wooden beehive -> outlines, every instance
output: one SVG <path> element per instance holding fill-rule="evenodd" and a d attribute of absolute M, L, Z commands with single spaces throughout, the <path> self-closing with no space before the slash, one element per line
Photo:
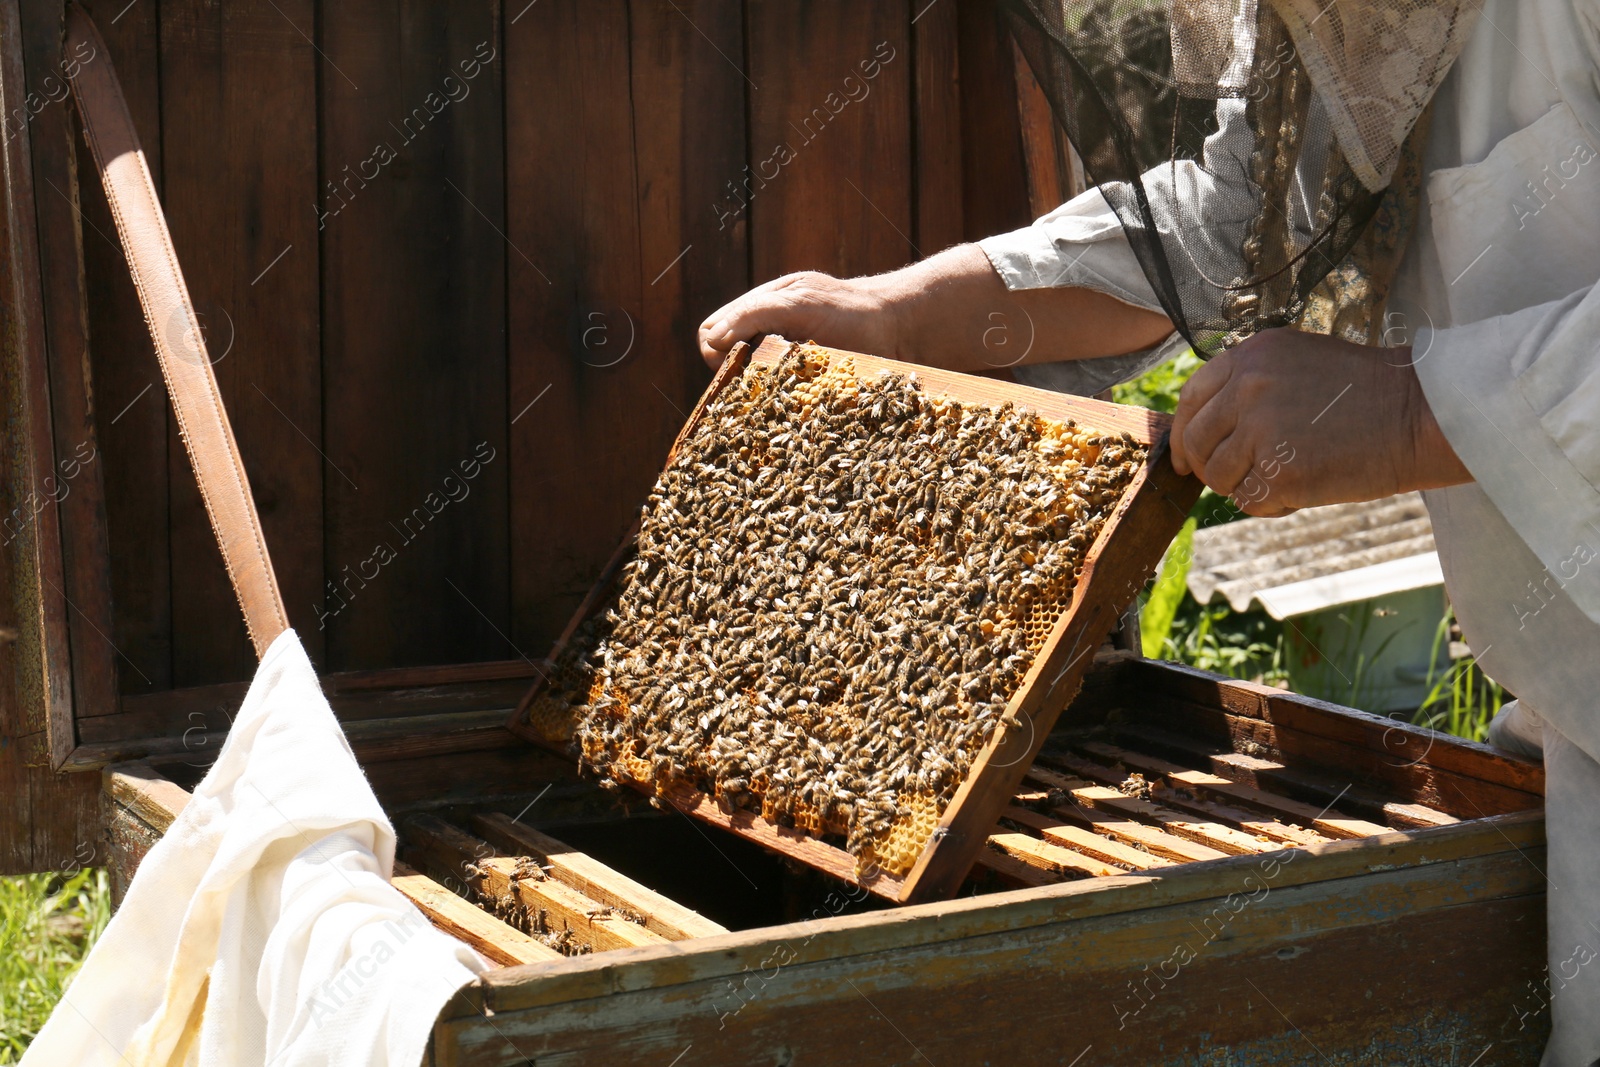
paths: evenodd
<path fill-rule="evenodd" d="M 760 1062 L 1041 1062 L 1153 1063 L 1307 1063 L 1312 1045 L 1338 1062 L 1435 1067 L 1494 1048 L 1498 1063 L 1536 1063 L 1543 1038 L 1542 937 L 1544 891 L 1540 768 L 1465 741 L 1249 683 L 1103 649 L 1074 701 L 993 823 L 959 900 L 895 907 L 849 881 L 792 867 L 764 846 L 586 782 L 566 756 L 522 743 L 501 729 L 506 707 L 525 691 L 533 670 L 525 662 L 327 677 L 327 692 L 402 839 L 397 884 L 432 920 L 501 965 L 438 1022 L 433 1064 L 583 1063 L 696 1054 L 712 1065 Z M 124 879 L 182 804 L 204 765 L 188 752 L 109 767 L 104 777 L 115 872 Z M 171 706 L 236 705 L 241 687 L 163 697 Z M 404 712 L 422 707 L 435 725 L 425 733 Z M 1026 1015 L 1027 1027 L 995 1022 Z"/>
<path fill-rule="evenodd" d="M 1096 525 L 1077 580 L 1007 609 L 1026 630 L 1031 661 L 1000 718 L 950 797 L 908 796 L 881 852 L 897 851 L 904 856 L 897 867 L 876 861 L 868 866 L 822 838 L 836 826 L 775 819 L 769 805 L 747 812 L 687 780 L 655 781 L 648 765 L 633 755 L 602 770 L 628 785 L 661 798 L 687 813 L 754 839 L 793 858 L 860 882 L 879 896 L 903 902 L 949 895 L 959 887 L 995 820 L 1088 668 L 1091 655 L 1141 588 L 1198 494 L 1198 484 L 1173 473 L 1165 451 L 1166 418 L 1156 413 L 965 375 L 768 338 L 756 349 L 738 345 L 692 413 L 666 463 L 669 469 L 700 430 L 708 411 L 739 377 L 774 367 L 797 352 L 817 389 L 833 389 L 894 374 L 914 376 L 918 395 L 955 401 L 969 410 L 1003 408 L 1061 429 L 1077 426 L 1094 440 L 1117 438 L 1145 449 L 1135 472 Z M 577 720 L 568 704 L 551 696 L 552 680 L 540 678 L 509 723 L 512 731 L 575 756 Z M 551 665 L 565 664 L 586 624 L 616 599 L 623 566 L 634 557 L 635 527 L 550 654 Z M 735 500 L 710 523 L 735 524 L 753 515 L 751 501 Z M 689 538 L 712 539 L 691 514 L 682 532 Z M 956 714 L 954 703 L 934 709 L 933 716 Z M 586 679 L 568 684 L 588 693 L 592 684 Z M 603 685 L 585 698 L 592 702 L 606 693 Z M 939 462 L 929 446 L 930 473 Z M 918 477 L 918 489 L 937 479 Z M 870 734 L 867 723 L 853 729 Z"/>

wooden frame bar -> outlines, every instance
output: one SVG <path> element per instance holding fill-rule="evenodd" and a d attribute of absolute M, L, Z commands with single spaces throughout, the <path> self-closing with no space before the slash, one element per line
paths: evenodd
<path fill-rule="evenodd" d="M 669 940 L 682 940 L 728 933 L 727 929 L 554 838 L 498 812 L 473 816 L 473 825 L 494 847 L 532 857 L 545 866 L 550 876 L 602 905 L 623 910 L 641 916 L 644 926 Z"/>
<path fill-rule="evenodd" d="M 1329 815 L 1326 808 L 1319 810 L 1309 805 L 1234 782 L 1218 775 L 1189 770 L 1179 765 L 1121 747 L 1088 742 L 1080 747 L 1085 751 L 1120 762 L 1132 770 L 1154 776 L 1176 787 L 1217 795 L 1281 815 L 1331 838 L 1361 837 L 1385 832 L 1388 828 L 1362 820 Z"/>
<path fill-rule="evenodd" d="M 1223 826 L 1235 828 L 1247 834 L 1288 845 L 1302 845 L 1320 843 L 1330 839 L 1314 830 L 1285 824 L 1252 812 L 1189 795 L 1182 786 L 1157 790 L 1165 781 L 1158 776 L 1151 790 L 1151 798 L 1166 806 L 1198 815 Z M 1087 781 L 1116 788 L 1125 780 L 1125 776 L 1090 760 L 1055 754 L 1048 760 L 1051 766 L 1071 773 Z M 1366 823 L 1371 827 L 1370 833 L 1388 832 L 1388 828 Z"/>
<path fill-rule="evenodd" d="M 498 919 L 455 894 L 432 879 L 397 860 L 391 883 L 425 915 L 434 926 L 470 945 L 483 956 L 502 965 L 528 964 L 564 958 L 561 953 Z"/>
<path fill-rule="evenodd" d="M 528 865 L 522 860 L 500 856 L 493 846 L 431 815 L 414 815 L 402 822 L 403 852 L 415 856 L 424 870 L 434 865 L 491 902 L 519 905 L 545 922 L 569 932 L 575 942 L 590 951 L 640 947 L 670 940 L 602 903 Z"/>
<path fill-rule="evenodd" d="M 1107 835 L 1099 835 L 1073 824 L 1013 805 L 1002 815 L 1005 820 L 1028 827 L 1038 832 L 1043 840 L 1071 848 L 1083 855 L 1134 871 L 1171 866 L 1175 861 L 1146 850 L 1122 844 Z"/>

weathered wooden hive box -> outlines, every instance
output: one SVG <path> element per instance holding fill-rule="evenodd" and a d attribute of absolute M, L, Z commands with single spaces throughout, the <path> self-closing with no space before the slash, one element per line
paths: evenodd
<path fill-rule="evenodd" d="M 1540 768 L 1474 744 L 1259 686 L 1146 660 L 1110 643 L 1082 658 L 1083 686 L 1000 798 L 973 865 L 929 903 L 898 904 L 856 883 L 850 868 L 735 825 L 736 833 L 579 775 L 572 760 L 506 729 L 551 648 L 601 574 L 709 378 L 691 342 L 698 317 L 756 282 L 796 268 L 864 273 L 1019 224 L 1068 195 L 1073 180 L 988 4 L 604 1 L 347 3 L 89 3 L 119 71 L 197 303 L 291 616 L 403 845 L 397 884 L 433 919 L 502 964 L 436 1023 L 435 1064 L 1281 1064 L 1533 1064 L 1548 1027 Z M 3 106 L 4 507 L 0 869 L 43 870 L 98 863 L 125 880 L 205 771 L 242 697 L 254 660 L 176 433 L 108 211 L 64 94 L 61 30 L 59 1 L 0 0 L 0 102 Z M 974 337 L 1002 366 L 1027 344 L 1026 324 L 989 321 Z"/>

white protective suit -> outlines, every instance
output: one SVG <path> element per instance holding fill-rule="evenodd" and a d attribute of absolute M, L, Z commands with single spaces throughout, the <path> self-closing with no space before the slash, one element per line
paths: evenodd
<path fill-rule="evenodd" d="M 1421 384 L 1440 427 L 1476 482 L 1426 494 L 1446 583 L 1464 633 L 1484 670 L 1520 698 L 1496 719 L 1490 740 L 1509 748 L 1542 749 L 1547 771 L 1550 990 L 1554 993 L 1546 1067 L 1589 1067 L 1600 1060 L 1600 730 L 1600 393 L 1600 120 L 1600 0 L 1487 0 L 1465 49 L 1436 96 L 1417 229 L 1391 293 L 1388 341 L 1411 342 Z M 1160 310 L 1116 219 L 1097 191 L 1090 191 L 1019 231 L 985 240 L 981 246 L 1010 289 L 1084 285 L 1152 310 Z M 1019 381 L 1086 393 L 1138 373 L 1173 350 L 1169 343 L 1129 357 L 1015 368 Z M 1208 226 L 1238 222 L 1205 216 Z"/>

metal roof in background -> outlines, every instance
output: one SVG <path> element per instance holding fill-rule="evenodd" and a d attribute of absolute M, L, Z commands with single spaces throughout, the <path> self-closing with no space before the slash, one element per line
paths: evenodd
<path fill-rule="evenodd" d="M 1282 518 L 1249 518 L 1195 532 L 1193 558 L 1187 581 L 1189 592 L 1203 605 L 1220 593 L 1234 610 L 1245 611 L 1256 601 L 1277 619 L 1442 583 L 1431 527 L 1420 493 L 1409 493 L 1374 501 L 1306 509 Z"/>

